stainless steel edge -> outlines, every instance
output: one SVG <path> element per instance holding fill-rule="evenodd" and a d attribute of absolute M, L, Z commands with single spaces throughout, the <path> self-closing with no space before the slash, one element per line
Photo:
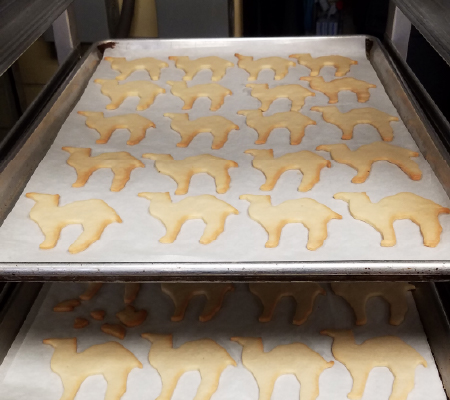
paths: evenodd
<path fill-rule="evenodd" d="M 208 263 L 0 263 L 0 279 L 40 281 L 49 280 L 108 280 L 112 281 L 149 280 L 234 280 L 238 281 L 253 280 L 330 280 L 348 279 L 359 280 L 447 280 L 450 276 L 450 261 L 363 261 L 353 260 L 349 261 L 306 262 L 265 262 Z M 99 62 L 98 46 L 108 46 L 109 41 L 102 41 L 93 45 L 87 54 L 78 64 L 53 101 L 49 103 L 47 112 L 36 124 L 35 130 L 16 156 L 0 174 L 0 223 L 10 209 L 36 167 L 45 154 L 69 112 L 74 106 Z M 367 54 L 390 96 L 410 131 L 446 189 L 450 188 L 449 156 L 432 136 L 433 132 L 420 108 L 398 73 L 392 60 L 377 39 L 367 36 L 339 37 L 289 38 L 276 38 L 262 39 L 275 44 L 281 41 L 294 44 L 306 39 L 319 41 L 324 40 L 332 41 L 365 39 L 367 43 Z M 261 40 L 260 38 L 231 38 L 224 39 L 214 38 L 210 39 L 157 39 L 152 41 L 156 49 L 169 43 L 174 47 L 191 46 L 223 46 L 229 43 L 244 41 L 250 42 Z M 113 41 L 121 43 L 133 43 L 139 40 L 122 39 Z M 5 200 L 10 206 L 5 208 Z"/>
<path fill-rule="evenodd" d="M 450 393 L 450 325 L 441 300 L 434 284 L 431 283 L 416 284 L 416 289 L 413 294 L 426 335 L 443 383 L 443 384 L 448 397 Z"/>

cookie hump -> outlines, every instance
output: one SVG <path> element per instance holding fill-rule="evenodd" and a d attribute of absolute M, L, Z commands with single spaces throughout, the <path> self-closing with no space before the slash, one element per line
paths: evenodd
<path fill-rule="evenodd" d="M 326 66 L 331 66 L 336 68 L 335 76 L 340 77 L 345 76 L 350 70 L 351 65 L 357 65 L 358 62 L 349 58 L 337 55 L 323 56 L 314 58 L 308 53 L 304 54 L 293 54 L 288 56 L 291 58 L 295 58 L 300 65 L 305 66 L 311 70 L 310 76 L 315 76 L 319 75 L 321 69 Z"/>
<path fill-rule="evenodd" d="M 259 399 L 270 399 L 273 391 L 275 382 L 279 376 L 287 374 L 294 374 L 301 384 L 300 391 L 300 399 L 316 399 L 319 395 L 319 377 L 324 370 L 333 366 L 333 361 L 327 362 L 317 353 L 304 344 L 299 342 L 284 345 L 280 345 L 268 352 L 264 352 L 263 344 L 261 338 L 245 337 L 232 337 L 231 340 L 238 343 L 243 346 L 242 357 L 242 363 L 253 375 L 259 387 Z"/>
<path fill-rule="evenodd" d="M 200 84 L 188 87 L 186 81 L 167 81 L 167 84 L 171 86 L 171 93 L 175 96 L 179 97 L 184 103 L 183 110 L 191 109 L 196 99 L 200 97 L 208 97 L 211 101 L 210 111 L 216 111 L 223 105 L 225 97 L 233 94 L 232 91 L 217 83 L 204 84 Z"/>
<path fill-rule="evenodd" d="M 417 163 L 410 159 L 412 157 L 418 157 L 419 153 L 383 142 L 374 142 L 369 144 L 360 146 L 357 150 L 351 151 L 346 144 L 319 145 L 315 150 L 330 152 L 332 159 L 339 163 L 345 164 L 357 170 L 357 175 L 352 179 L 352 183 L 364 183 L 369 176 L 373 163 L 379 161 L 387 161 L 397 166 L 407 175 L 413 180 L 420 180 L 423 175 Z"/>
<path fill-rule="evenodd" d="M 319 294 L 326 295 L 326 291 L 318 284 L 313 282 L 287 283 L 280 283 L 272 282 L 270 283 L 249 283 L 250 292 L 259 298 L 263 306 L 263 311 L 259 318 L 259 322 L 267 322 L 271 321 L 278 302 L 284 297 L 293 297 L 296 303 L 296 309 L 292 324 L 299 325 L 304 323 L 312 312 L 315 299 Z"/>
<path fill-rule="evenodd" d="M 268 191 L 272 190 L 280 177 L 283 173 L 289 170 L 298 170 L 304 175 L 297 191 L 304 192 L 311 190 L 320 179 L 320 173 L 323 168 L 327 167 L 331 167 L 331 162 L 318 155 L 306 150 L 298 152 L 285 154 L 277 158 L 274 158 L 273 149 L 261 150 L 250 149 L 243 153 L 250 154 L 254 157 L 252 163 L 253 167 L 263 172 L 266 178 L 266 182 L 260 187 L 260 190 Z"/>
<path fill-rule="evenodd" d="M 239 213 L 236 209 L 227 203 L 211 195 L 191 196 L 173 204 L 169 193 L 153 192 L 144 192 L 137 195 L 151 201 L 149 211 L 152 216 L 160 220 L 166 228 L 166 233 L 160 240 L 161 243 L 174 243 L 183 224 L 190 219 L 202 219 L 206 225 L 204 232 L 200 240 L 200 244 L 208 244 L 215 240 L 224 230 L 225 221 L 229 215 Z"/>
<path fill-rule="evenodd" d="M 292 111 L 275 113 L 269 116 L 264 116 L 261 110 L 243 110 L 236 112 L 240 115 L 246 115 L 246 124 L 250 127 L 256 130 L 258 134 L 258 138 L 255 142 L 255 144 L 264 144 L 273 130 L 277 128 L 285 128 L 289 130 L 290 134 L 290 145 L 296 145 L 300 144 L 305 134 L 306 127 L 310 125 L 316 125 L 315 121 L 298 112 Z"/>
<path fill-rule="evenodd" d="M 187 147 L 196 136 L 201 133 L 211 133 L 213 137 L 212 148 L 214 150 L 222 148 L 227 141 L 229 133 L 233 130 L 238 130 L 239 126 L 235 124 L 231 121 L 221 116 L 207 116 L 198 118 L 195 120 L 189 120 L 189 115 L 185 113 L 165 113 L 164 116 L 171 119 L 171 129 L 172 129 L 181 135 L 181 141 L 177 143 L 177 147 Z"/>
<path fill-rule="evenodd" d="M 247 71 L 250 75 L 248 78 L 249 81 L 253 81 L 257 79 L 259 72 L 265 69 L 272 69 L 275 73 L 274 80 L 281 80 L 287 75 L 289 67 L 293 67 L 297 65 L 293 61 L 279 57 L 270 57 L 254 60 L 252 56 L 246 56 L 235 53 L 235 55 L 238 59 L 238 67 L 243 69 Z"/>
<path fill-rule="evenodd" d="M 52 371 L 60 376 L 64 388 L 64 392 L 61 398 L 68 400 L 74 400 L 79 389 L 84 380 L 90 376 L 103 375 L 107 383 L 107 391 L 109 398 L 120 399 L 127 390 L 127 381 L 129 373 L 135 368 L 143 369 L 143 366 L 134 355 L 120 344 L 116 342 L 109 342 L 92 346 L 81 352 L 77 352 L 77 338 L 71 338 L 69 339 L 45 339 L 42 343 L 53 346 L 54 352 L 51 361 L 51 367 Z"/>
<path fill-rule="evenodd" d="M 342 216 L 334 212 L 324 205 L 312 199 L 307 198 L 288 200 L 276 206 L 272 206 L 270 195 L 255 195 L 245 194 L 240 196 L 240 199 L 250 202 L 248 213 L 251 219 L 255 220 L 265 229 L 269 236 L 265 246 L 271 248 L 278 246 L 282 229 L 287 223 L 301 223 L 309 230 L 307 246 L 307 250 L 316 250 L 322 246 L 327 236 L 327 223 L 333 219 L 342 219 Z"/>
<path fill-rule="evenodd" d="M 150 107 L 153 103 L 157 95 L 167 92 L 164 89 L 153 83 L 148 81 L 132 81 L 121 84 L 115 79 L 96 79 L 94 82 L 101 85 L 101 93 L 107 96 L 111 99 L 111 103 L 106 106 L 106 109 L 111 110 L 117 109 L 127 97 L 139 97 L 140 99 L 136 110 L 141 111 Z"/>
<path fill-rule="evenodd" d="M 191 299 L 196 296 L 206 296 L 206 303 L 202 312 L 199 317 L 199 321 L 204 322 L 211 320 L 217 313 L 221 309 L 225 294 L 230 291 L 234 291 L 234 285 L 230 283 L 162 283 L 161 288 L 164 293 L 170 296 L 175 305 L 175 309 L 170 321 L 180 321 L 184 319 L 185 312 Z"/>
<path fill-rule="evenodd" d="M 152 121 L 137 114 L 126 114 L 117 116 L 107 117 L 101 112 L 78 111 L 78 114 L 86 116 L 86 125 L 90 128 L 95 129 L 100 134 L 100 138 L 95 142 L 98 144 L 106 144 L 115 130 L 120 129 L 127 129 L 130 133 L 130 137 L 126 145 L 135 145 L 142 141 L 145 138 L 147 129 L 151 128 L 155 128 L 155 124 Z"/>
<path fill-rule="evenodd" d="M 182 160 L 174 160 L 172 156 L 168 154 L 162 154 L 146 153 L 141 156 L 144 158 L 155 160 L 155 167 L 159 173 L 169 176 L 177 183 L 176 195 L 182 195 L 187 193 L 189 188 L 191 178 L 194 174 L 205 173 L 211 176 L 215 181 L 217 193 L 222 194 L 228 191 L 230 184 L 231 178 L 228 172 L 228 168 L 234 168 L 239 167 L 237 163 L 231 160 L 224 159 L 207 154 L 189 157 Z"/>
<path fill-rule="evenodd" d="M 368 300 L 373 297 L 381 297 L 390 305 L 390 318 L 389 323 L 392 325 L 400 325 L 404 320 L 408 309 L 408 305 L 406 296 L 408 291 L 415 289 L 414 285 L 402 282 L 332 282 L 331 287 L 335 294 L 345 299 L 355 313 L 356 319 L 356 325 L 360 326 L 367 324 L 366 305 Z"/>
<path fill-rule="evenodd" d="M 114 175 L 110 190 L 114 192 L 121 191 L 129 180 L 131 172 L 136 168 L 143 168 L 146 166 L 140 161 L 127 152 L 117 152 L 105 153 L 92 157 L 90 148 L 64 147 L 61 149 L 71 154 L 67 160 L 67 164 L 74 168 L 77 174 L 77 181 L 71 186 L 78 188 L 84 186 L 87 182 L 92 173 L 99 169 L 110 168 Z"/>
<path fill-rule="evenodd" d="M 377 203 L 372 203 L 366 193 L 351 193 L 341 192 L 334 195 L 335 199 L 346 201 L 349 205 L 349 211 L 353 218 L 366 222 L 378 231 L 382 237 L 381 246 L 390 247 L 396 245 L 396 237 L 393 225 L 394 221 L 402 219 L 409 219 L 420 227 L 423 238 L 424 245 L 430 247 L 436 247 L 439 243 L 442 230 L 438 217 L 440 213 L 450 214 L 450 209 L 439 205 L 430 200 L 409 192 L 404 192 L 383 198 Z"/>
<path fill-rule="evenodd" d="M 350 91 L 356 94 L 358 102 L 362 102 L 363 103 L 368 101 L 370 97 L 369 88 L 376 88 L 377 86 L 364 81 L 353 78 L 338 78 L 328 82 L 326 82 L 322 76 L 311 76 L 309 77 L 301 77 L 300 80 L 309 82 L 311 88 L 325 94 L 329 99 L 329 104 L 338 103 L 338 95 L 340 91 Z"/>
<path fill-rule="evenodd" d="M 397 118 L 374 108 L 367 107 L 363 108 L 354 109 L 342 114 L 336 106 L 311 106 L 311 111 L 321 112 L 324 120 L 327 122 L 335 125 L 341 129 L 343 133 L 341 139 L 346 140 L 352 139 L 354 127 L 359 124 L 370 124 L 378 131 L 383 141 L 393 141 L 393 130 L 389 122 L 398 121 L 400 120 Z"/>
<path fill-rule="evenodd" d="M 55 247 L 59 239 L 61 230 L 66 226 L 72 224 L 81 224 L 83 228 L 83 232 L 69 248 L 69 252 L 73 254 L 86 250 L 91 244 L 100 239 L 105 228 L 110 224 L 116 222 L 121 223 L 122 221 L 115 211 L 102 200 L 95 199 L 76 201 L 63 206 L 59 206 L 59 195 L 44 194 L 38 193 L 27 193 L 26 196 L 36 202 L 29 214 L 31 219 L 38 224 L 46 239 L 38 246 L 42 249 L 50 249 Z"/>
<path fill-rule="evenodd" d="M 231 357 L 226 350 L 211 339 L 204 339 L 187 342 L 177 348 L 173 348 L 172 335 L 165 335 L 149 333 L 143 333 L 141 336 L 152 343 L 148 357 L 150 365 L 157 370 L 162 380 L 162 387 L 159 398 L 163 399 L 171 399 L 172 395 L 180 377 L 186 372 L 191 371 L 200 371 L 201 382 L 198 388 L 195 398 L 200 399 L 209 400 L 216 391 L 218 387 L 220 377 L 223 371 L 229 366 L 236 366 L 236 362 Z"/>
<path fill-rule="evenodd" d="M 126 58 L 112 57 L 105 57 L 104 59 L 110 62 L 112 69 L 121 72 L 115 79 L 120 81 L 125 79 L 130 76 L 133 72 L 141 70 L 146 70 L 150 76 L 152 80 L 159 80 L 160 74 L 161 69 L 169 67 L 169 65 L 165 62 L 151 57 L 141 58 L 133 60 L 127 61 Z"/>
<path fill-rule="evenodd" d="M 333 338 L 332 351 L 334 357 L 348 369 L 353 379 L 353 386 L 351 392 L 346 396 L 350 399 L 361 399 L 371 370 L 376 367 L 386 367 L 390 370 L 394 377 L 394 382 L 392 388 L 392 392 L 389 398 L 394 400 L 406 400 L 409 393 L 414 389 L 415 372 L 417 365 L 427 366 L 425 359 L 413 348 L 404 342 L 400 338 L 393 336 L 386 336 L 369 339 L 359 345 L 355 344 L 354 333 L 350 330 L 342 330 L 326 329 L 320 333 L 329 336 Z"/>
<path fill-rule="evenodd" d="M 196 74 L 200 71 L 204 69 L 210 69 L 212 72 L 212 81 L 219 81 L 225 76 L 227 68 L 234 67 L 234 64 L 231 62 L 222 58 L 214 56 L 206 57 L 199 58 L 195 60 L 190 60 L 188 56 L 169 56 L 169 60 L 175 61 L 175 67 L 185 71 L 185 75 L 182 80 L 188 81 L 192 80 Z"/>

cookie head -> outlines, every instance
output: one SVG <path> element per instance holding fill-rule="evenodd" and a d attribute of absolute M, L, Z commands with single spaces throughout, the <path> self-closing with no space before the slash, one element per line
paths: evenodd
<path fill-rule="evenodd" d="M 274 157 L 273 156 L 273 149 L 251 149 L 244 151 L 245 154 L 249 154 L 255 156 L 267 156 L 270 158 Z"/>
<path fill-rule="evenodd" d="M 239 197 L 241 200 L 245 200 L 251 202 L 249 203 L 256 202 L 262 202 L 265 200 L 267 203 L 267 199 L 270 203 L 270 195 L 256 195 L 244 194 Z"/>
<path fill-rule="evenodd" d="M 352 331 L 350 330 L 329 329 L 328 329 L 327 329 L 320 331 L 320 334 L 328 336 L 334 338 L 353 338 L 354 336 Z"/>
<path fill-rule="evenodd" d="M 323 144 L 325 145 L 320 145 L 317 147 L 316 148 L 317 151 L 325 151 L 330 152 L 334 149 L 339 150 L 337 149 L 342 150 L 348 148 L 345 144 L 337 144 L 327 145 Z"/>
<path fill-rule="evenodd" d="M 172 340 L 172 334 L 158 334 L 148 333 L 145 333 L 141 334 L 141 338 L 142 336 L 145 340 L 146 339 L 152 343 L 155 343 L 159 341 L 163 341 Z"/>
<path fill-rule="evenodd" d="M 348 192 L 339 192 L 341 193 L 336 193 L 333 197 L 338 200 L 342 200 L 348 202 L 352 201 L 353 200 L 360 200 L 366 198 L 368 198 L 365 192 L 356 193 Z"/>
<path fill-rule="evenodd" d="M 331 109 L 332 107 L 335 108 L 337 107 L 330 106 L 326 107 L 320 106 L 312 106 L 310 110 L 312 111 L 321 112 L 323 113 L 325 109 Z"/>
<path fill-rule="evenodd" d="M 166 200 L 170 200 L 170 196 L 169 192 L 162 193 L 160 192 L 142 192 L 137 195 L 140 197 L 145 198 L 149 200 L 162 200 L 160 201 Z"/>
<path fill-rule="evenodd" d="M 76 338 L 70 338 L 66 339 L 44 339 L 43 342 L 45 344 L 50 345 L 54 348 L 69 346 L 75 346 L 76 348 Z"/>
<path fill-rule="evenodd" d="M 231 337 L 230 340 L 234 342 L 236 342 L 243 346 L 250 345 L 251 345 L 261 340 L 259 338 L 251 337 Z"/>
<path fill-rule="evenodd" d="M 60 197 L 59 195 L 44 194 L 31 192 L 25 195 L 26 197 L 36 201 L 36 202 L 43 201 L 50 201 L 54 202 L 54 201 L 58 202 Z"/>
<path fill-rule="evenodd" d="M 101 118 L 103 117 L 103 113 L 101 112 L 96 112 L 82 111 L 78 111 L 77 113 L 84 116 L 89 117 L 94 117 Z"/>

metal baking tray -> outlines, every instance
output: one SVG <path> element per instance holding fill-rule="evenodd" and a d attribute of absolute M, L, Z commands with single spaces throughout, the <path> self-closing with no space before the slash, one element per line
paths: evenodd
<path fill-rule="evenodd" d="M 449 260 L 439 261 L 357 261 L 298 261 L 290 262 L 108 262 L 82 263 L 78 262 L 50 263 L 0 263 L 0 279 L 7 280 L 134 280 L 177 280 L 184 279 L 207 280 L 282 280 L 286 279 L 307 280 L 328 280 L 332 279 L 413 280 L 447 279 L 450 274 Z M 100 61 L 105 48 L 113 46 L 114 42 L 105 41 L 93 45 L 53 97 L 38 119 L 33 123 L 24 139 L 0 166 L 0 224 L 12 208 L 33 172 L 48 150 L 65 120 L 79 99 Z M 378 39 L 367 36 L 334 37 L 251 39 L 201 39 L 211 47 L 220 47 L 255 43 L 262 40 L 273 46 L 280 42 L 300 46 L 303 41 L 329 42 L 330 47 L 347 46 L 365 40 L 367 57 L 410 133 L 447 193 L 450 196 L 450 155 L 415 100 L 391 58 Z M 148 49 L 174 45 L 187 48 L 197 46 L 199 39 L 183 40 L 144 40 Z M 120 44 L 134 44 L 137 40 L 122 40 Z"/>
<path fill-rule="evenodd" d="M 41 314 L 43 305 L 47 298 L 50 288 L 48 284 L 43 286 L 32 283 L 23 283 L 15 288 L 7 305 L 0 308 L 0 383 L 5 378 L 9 368 L 11 368 L 20 348 L 28 335 L 28 346 L 32 343 L 40 343 L 44 334 L 42 323 L 46 319 L 40 316 L 41 323 L 32 330 L 37 314 Z M 450 347 L 449 343 L 450 328 L 439 291 L 434 283 L 418 283 L 412 293 L 418 313 L 444 388 L 447 395 L 450 391 Z M 193 324 L 197 326 L 198 313 L 204 305 L 204 299 L 196 298 L 190 302 L 184 323 L 172 323 L 166 320 L 169 314 L 163 306 L 164 312 L 157 317 L 153 311 L 151 317 L 152 330 L 156 323 L 163 332 L 172 332 L 180 336 L 192 334 L 192 330 L 187 328 Z M 278 311 L 270 326 L 258 326 L 258 334 L 266 339 L 270 338 L 269 342 L 275 338 L 271 335 L 280 335 L 286 341 L 293 332 L 290 328 L 284 331 L 290 323 L 293 310 L 290 303 L 286 301 L 278 305 Z M 388 325 L 380 327 L 380 321 L 372 320 L 365 328 L 361 327 L 357 328 L 358 334 L 363 336 L 372 330 L 377 330 L 379 334 L 397 334 L 405 335 L 408 331 L 407 327 L 411 327 L 411 319 L 407 318 L 409 322 L 402 326 L 394 327 Z M 311 334 L 316 328 L 318 323 L 324 325 L 323 318 L 315 319 L 314 315 L 318 313 L 322 306 L 326 305 L 326 298 L 321 298 L 319 304 L 316 302 L 311 319 L 303 326 L 301 331 L 296 330 L 294 335 L 305 335 L 311 344 Z M 92 303 L 87 304 L 76 312 L 58 316 L 61 323 L 60 328 L 69 332 L 76 315 L 86 315 L 92 309 L 99 306 L 95 298 Z M 92 322 L 88 331 L 79 331 L 80 339 L 85 343 L 88 336 L 100 330 L 98 323 Z M 349 307 L 348 312 L 344 312 L 335 320 L 328 322 L 333 325 L 339 320 L 338 325 L 342 329 L 341 323 L 347 320 L 346 316 L 352 313 Z M 218 332 L 222 332 L 224 321 L 227 326 L 230 322 L 221 315 L 219 323 L 216 318 L 211 321 L 214 326 L 221 327 Z M 123 342 L 125 346 L 130 345 L 129 339 L 134 343 L 137 331 L 128 331 L 127 339 Z M 382 316 L 389 311 L 381 300 L 371 306 L 382 310 Z M 123 306 L 120 295 L 111 300 L 112 307 Z M 241 290 L 238 287 L 233 295 L 245 295 L 249 289 Z M 59 329 L 53 325 L 46 335 Z M 117 288 L 112 292 L 116 295 L 122 293 L 121 289 Z M 415 342 L 414 335 L 419 332 L 414 330 L 410 338 Z M 160 299 L 158 295 L 155 301 L 161 307 Z M 208 326 L 204 332 L 210 332 L 210 323 L 206 323 Z M 106 336 L 101 336 L 103 341 L 111 340 Z M 225 302 L 229 311 L 229 297 Z M 139 300 L 142 308 L 143 297 Z M 166 298 L 168 306 L 170 310 L 170 302 Z M 196 332 L 202 327 L 198 326 L 194 331 Z M 245 330 L 250 327 L 247 322 Z M 248 312 L 249 308 L 243 308 Z M 240 296 L 241 302 L 244 298 Z M 279 318 L 282 312 L 283 317 Z M 229 333 L 229 329 L 224 330 Z"/>

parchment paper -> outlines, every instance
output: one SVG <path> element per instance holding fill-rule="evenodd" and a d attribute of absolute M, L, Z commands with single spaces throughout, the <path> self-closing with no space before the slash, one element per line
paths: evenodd
<path fill-rule="evenodd" d="M 144 308 L 149 312 L 149 316 L 142 326 L 128 329 L 125 339 L 121 341 L 100 331 L 101 322 L 88 317 L 91 310 L 102 309 L 107 311 L 105 322 L 116 323 L 115 313 L 123 308 L 123 284 L 105 284 L 97 296 L 70 313 L 54 313 L 52 307 L 62 300 L 76 297 L 83 292 L 86 284 L 68 284 L 58 283 L 43 292 L 42 306 L 37 302 L 30 316 L 32 323 L 25 326 L 0 370 L 0 391 L 2 400 L 58 400 L 63 392 L 61 380 L 50 368 L 50 360 L 54 351 L 51 346 L 42 344 L 42 339 L 78 337 L 78 351 L 82 351 L 91 346 L 113 340 L 123 344 L 143 363 L 144 369 L 135 369 L 129 374 L 127 391 L 121 400 L 154 399 L 160 394 L 161 384 L 158 372 L 148 363 L 148 354 L 151 344 L 139 336 L 142 332 L 163 333 L 174 333 L 174 348 L 188 341 L 207 337 L 212 339 L 225 348 L 237 363 L 237 367 L 228 367 L 222 374 L 217 392 L 212 396 L 212 400 L 258 400 L 258 385 L 250 372 L 243 367 L 241 360 L 242 346 L 228 339 L 233 336 L 245 336 L 262 337 L 266 352 L 278 345 L 299 342 L 306 344 L 328 361 L 333 359 L 331 351 L 332 338 L 318 334 L 320 330 L 328 328 L 354 329 L 357 344 L 372 337 L 387 335 L 396 335 L 417 350 L 427 360 L 428 368 L 420 366 L 416 368 L 414 388 L 407 400 L 445 400 L 446 398 L 427 340 L 422 328 L 412 295 L 408 294 L 409 309 L 404 323 L 397 327 L 388 324 L 389 313 L 387 303 L 377 297 L 368 301 L 368 325 L 355 328 L 353 313 L 345 301 L 332 293 L 328 286 L 326 296 L 318 295 L 313 312 L 303 325 L 297 327 L 291 323 L 294 311 L 294 301 L 289 298 L 282 299 L 276 309 L 273 320 L 268 323 L 259 323 L 256 318 L 262 310 L 259 300 L 251 294 L 245 284 L 236 285 L 236 290 L 226 295 L 222 309 L 211 321 L 204 323 L 197 321 L 204 304 L 204 297 L 195 297 L 189 304 L 184 321 L 178 322 L 169 322 L 174 308 L 171 299 L 162 292 L 159 284 L 144 284 L 135 304 L 137 308 Z M 352 385 L 352 377 L 342 363 L 335 361 L 334 366 L 324 371 L 320 377 L 320 394 L 317 400 L 346 400 Z M 371 371 L 362 400 L 388 400 L 392 387 L 393 377 L 387 368 L 376 368 Z M 298 400 L 300 386 L 294 375 L 282 375 L 276 383 L 271 400 Z M 100 375 L 87 378 L 80 388 L 76 400 L 102 400 L 107 384 Z M 179 381 L 172 400 L 185 400 L 192 399 L 200 382 L 199 372 L 187 372 Z M 76 330 L 72 328 L 76 316 L 88 318 L 91 324 L 84 329 Z"/>
<path fill-rule="evenodd" d="M 107 116 L 136 112 L 137 98 L 129 98 L 115 111 L 106 111 L 105 107 L 110 101 L 93 81 L 97 78 L 114 78 L 119 73 L 112 70 L 108 61 L 102 61 L 89 83 L 81 99 L 63 126 L 50 150 L 35 172 L 24 192 L 61 194 L 60 205 L 83 199 L 100 198 L 116 210 L 124 222 L 109 225 L 98 242 L 79 254 L 72 255 L 66 250 L 81 232 L 81 226 L 72 225 L 64 229 L 55 249 L 41 251 L 38 246 L 44 239 L 38 225 L 28 218 L 34 201 L 22 195 L 0 229 L 0 262 L 83 262 L 230 261 L 417 260 L 448 260 L 448 246 L 450 242 L 450 216 L 441 215 L 440 220 L 443 227 L 440 244 L 435 248 L 425 248 L 418 226 L 408 220 L 398 221 L 394 224 L 398 242 L 392 249 L 380 247 L 381 235 L 369 225 L 350 216 L 347 203 L 332 198 L 336 192 L 366 192 L 373 202 L 400 192 L 413 192 L 449 208 L 450 200 L 422 155 L 416 159 L 423 173 L 422 181 L 412 181 L 396 166 L 387 162 L 375 162 L 370 176 L 364 184 L 352 184 L 351 179 L 357 172 L 352 168 L 334 161 L 331 168 L 322 170 L 320 182 L 308 193 L 296 191 L 302 176 L 295 170 L 283 174 L 272 192 L 259 191 L 265 180 L 263 173 L 251 167 L 252 156 L 243 153 L 248 149 L 274 149 L 275 157 L 302 150 L 314 151 L 319 144 L 345 143 L 353 150 L 361 145 L 381 140 L 377 131 L 369 125 L 359 125 L 355 128 L 353 141 L 341 141 L 341 132 L 336 126 L 324 122 L 320 113 L 309 111 L 313 105 L 326 105 L 329 99 L 320 92 L 308 98 L 301 112 L 316 121 L 318 125 L 307 127 L 302 143 L 296 146 L 289 145 L 289 132 L 285 129 L 274 129 L 265 145 L 254 145 L 258 133 L 245 125 L 245 117 L 236 114 L 237 110 L 258 108 L 260 104 L 245 87 L 248 75 L 246 71 L 237 67 L 229 69 L 220 84 L 232 90 L 233 94 L 216 113 L 209 111 L 210 101 L 205 98 L 198 99 L 189 113 L 191 119 L 212 115 L 222 115 L 240 125 L 240 130 L 231 132 L 225 146 L 219 150 L 211 150 L 212 135 L 204 133 L 197 136 L 188 148 L 178 148 L 179 134 L 170 129 L 170 120 L 162 115 L 166 112 L 182 112 L 182 100 L 172 95 L 167 80 L 182 80 L 184 72 L 169 61 L 170 68 L 163 69 L 158 84 L 166 89 L 167 93 L 159 96 L 149 109 L 137 113 L 151 119 L 156 125 L 156 129 L 148 129 L 146 138 L 136 146 L 127 146 L 128 130 L 117 130 L 107 144 L 101 145 L 94 143 L 99 136 L 96 131 L 85 126 L 85 118 L 76 111 L 102 111 Z M 162 244 L 157 241 L 165 234 L 165 227 L 148 213 L 149 201 L 136 195 L 140 192 L 170 192 L 174 202 L 186 197 L 173 195 L 176 185 L 170 177 L 158 173 L 151 160 L 141 159 L 147 167 L 135 169 L 125 188 L 117 193 L 109 191 L 113 173 L 106 169 L 95 171 L 84 188 L 71 188 L 76 179 L 75 170 L 65 163 L 70 154 L 60 149 L 64 146 L 91 147 L 94 156 L 104 152 L 127 151 L 138 159 L 146 152 L 171 154 L 175 159 L 206 153 L 238 162 L 239 168 L 230 169 L 231 187 L 226 194 L 218 195 L 212 178 L 205 174 L 194 175 L 187 196 L 212 194 L 234 206 L 241 213 L 227 218 L 224 232 L 212 244 L 202 245 L 198 242 L 205 226 L 201 220 L 187 221 L 174 244 Z M 367 103 L 358 103 L 353 92 L 340 92 L 338 106 L 341 111 L 364 107 L 374 107 L 392 115 L 398 115 L 365 55 L 365 41 L 355 39 L 350 46 L 342 46 L 336 41 L 311 40 L 298 45 L 280 42 L 269 46 L 262 41 L 238 41 L 233 48 L 223 46 L 218 39 L 214 47 L 207 43 L 198 42 L 198 48 L 180 48 L 176 41 L 169 49 L 164 41 L 155 49 L 146 49 L 145 41 L 132 44 L 119 43 L 116 49 L 107 49 L 104 56 L 123 56 L 129 59 L 151 56 L 166 60 L 169 55 L 188 55 L 193 58 L 211 55 L 217 55 L 236 63 L 235 52 L 261 57 L 271 55 L 287 57 L 293 53 L 311 53 L 313 57 L 336 53 L 356 59 L 359 64 L 352 67 L 348 76 L 376 84 Z M 343 216 L 343 220 L 332 220 L 328 225 L 328 238 L 323 246 L 314 252 L 306 249 L 307 229 L 300 224 L 289 224 L 283 230 L 279 246 L 273 249 L 266 249 L 267 232 L 247 215 L 248 202 L 239 200 L 239 194 L 253 194 L 271 194 L 274 206 L 288 199 L 308 197 L 317 200 Z M 269 83 L 270 87 L 293 83 L 309 87 L 307 82 L 299 81 L 299 77 L 309 75 L 309 68 L 298 66 L 290 69 L 286 79 L 273 81 L 273 71 L 263 70 L 256 83 Z M 392 144 L 419 151 L 403 122 L 393 122 L 394 136 Z M 280 99 L 273 103 L 266 115 L 290 110 L 290 100 Z M 187 86 L 210 82 L 211 71 L 201 71 Z M 132 74 L 126 81 L 150 79 L 144 70 Z M 320 73 L 327 81 L 334 78 L 334 68 L 326 67 Z M 318 152 L 322 156 L 330 160 L 329 152 Z"/>

